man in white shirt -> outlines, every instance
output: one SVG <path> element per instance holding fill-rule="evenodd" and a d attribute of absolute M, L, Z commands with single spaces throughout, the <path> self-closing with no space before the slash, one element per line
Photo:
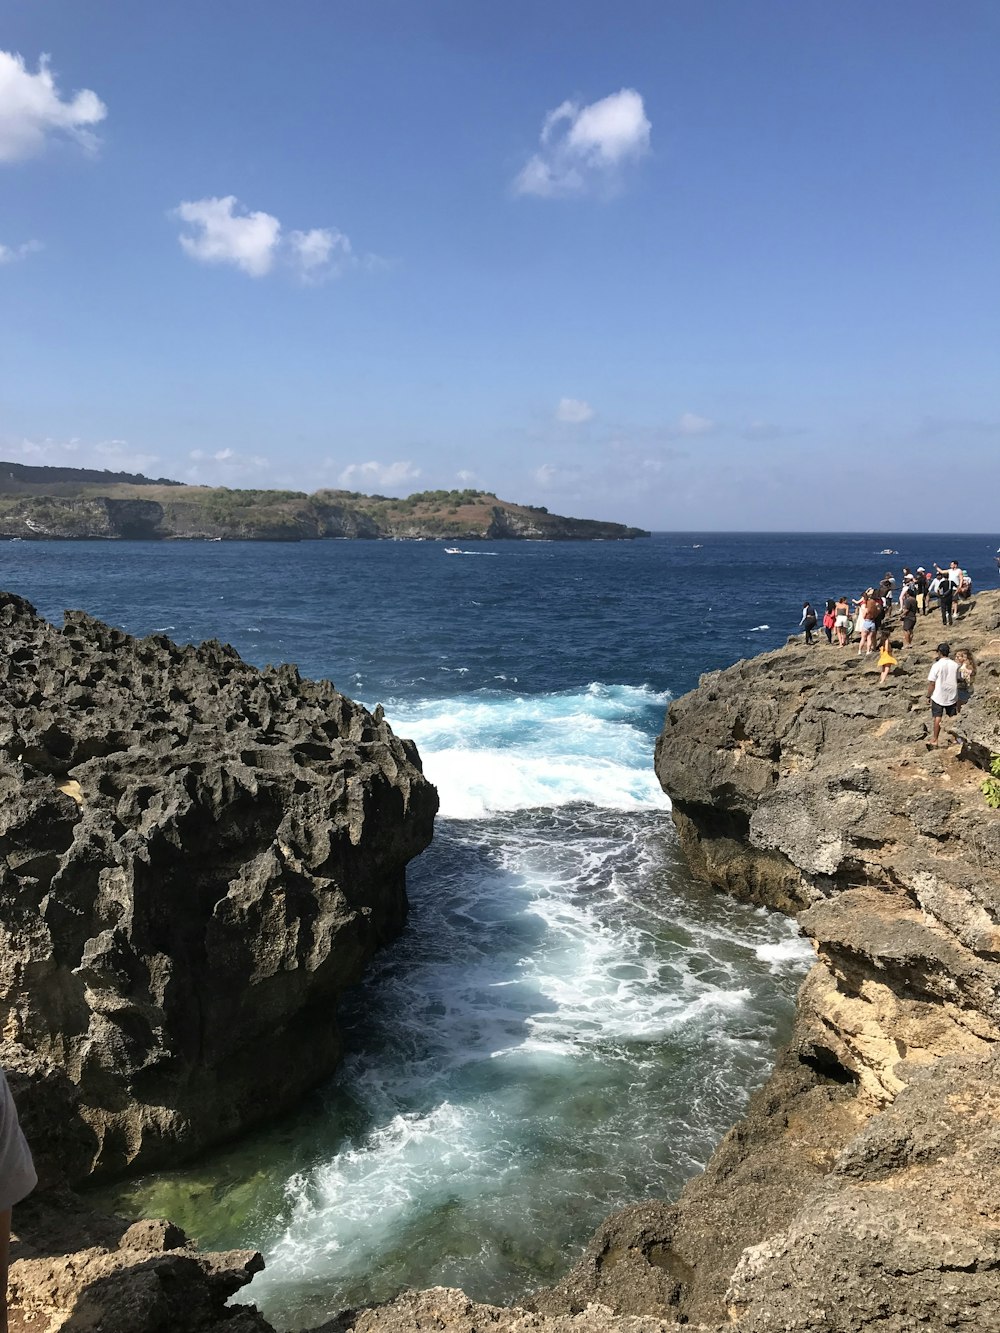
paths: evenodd
<path fill-rule="evenodd" d="M 37 1179 L 29 1149 L 20 1128 L 16 1110 L 4 1072 L 0 1068 L 0 1333 L 7 1333 L 7 1282 L 9 1241 L 12 1206 L 23 1199 L 35 1186 Z"/>
<path fill-rule="evenodd" d="M 955 716 L 958 692 L 958 666 L 950 657 L 950 644 L 942 643 L 937 646 L 938 657 L 929 670 L 927 696 L 930 701 L 933 721 L 932 745 L 938 746 L 942 715 Z"/>

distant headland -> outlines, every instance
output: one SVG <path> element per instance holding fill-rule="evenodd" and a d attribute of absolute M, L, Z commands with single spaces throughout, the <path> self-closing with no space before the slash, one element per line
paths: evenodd
<path fill-rule="evenodd" d="M 471 540 L 619 540 L 650 536 L 647 531 L 617 523 L 553 515 L 543 507 L 514 504 L 482 490 L 430 490 L 398 498 L 325 488 L 313 494 L 286 490 L 236 489 L 187 485 L 168 479 L 87 469 L 36 466 L 0 461 L 0 540 L 193 540 L 294 541 L 332 539 Z"/>

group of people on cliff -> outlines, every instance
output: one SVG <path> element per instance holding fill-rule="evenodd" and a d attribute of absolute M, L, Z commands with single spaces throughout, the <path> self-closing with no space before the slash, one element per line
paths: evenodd
<path fill-rule="evenodd" d="M 879 684 L 883 684 L 899 663 L 890 640 L 897 608 L 903 648 L 911 647 L 918 619 L 931 615 L 935 601 L 944 627 L 953 626 L 958 608 L 972 597 L 972 579 L 953 559 L 946 569 L 935 563 L 933 575 L 921 566 L 914 571 L 904 566 L 897 599 L 895 576 L 888 570 L 877 585 L 868 587 L 861 596 L 852 600 L 847 595 L 826 600 L 822 625 L 828 644 L 846 647 L 858 634 L 858 655 L 878 652 Z M 971 650 L 963 648 L 952 655 L 949 641 L 938 644 L 927 682 L 927 693 L 933 720 L 931 745 L 938 746 L 942 716 L 956 717 L 972 695 L 977 667 Z M 805 601 L 800 626 L 804 631 L 806 644 L 816 643 L 815 632 L 820 619 L 811 604 Z"/>
<path fill-rule="evenodd" d="M 904 566 L 897 599 L 897 582 L 891 571 L 887 571 L 878 584 L 870 586 L 857 598 L 851 599 L 847 595 L 826 599 L 822 627 L 828 643 L 846 647 L 857 632 L 859 655 L 880 650 L 887 640 L 894 609 L 898 607 L 904 648 L 911 646 L 918 618 L 930 614 L 935 601 L 945 627 L 953 624 L 958 606 L 972 597 L 972 580 L 954 559 L 946 569 L 936 564 L 932 575 L 922 566 L 913 571 Z M 806 600 L 803 605 L 799 626 L 804 632 L 806 645 L 815 643 L 819 617 L 813 605 Z"/>

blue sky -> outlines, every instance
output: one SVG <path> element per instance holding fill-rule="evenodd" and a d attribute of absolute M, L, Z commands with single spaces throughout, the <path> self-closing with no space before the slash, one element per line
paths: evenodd
<path fill-rule="evenodd" d="M 666 528 L 995 529 L 1000 481 L 1000 6 L 976 0 L 657 0 L 653 2 L 290 0 L 137 5 L 129 0 L 6 0 L 0 33 L 0 458 L 131 470 L 229 486 L 343 487 L 392 494 L 467 484 L 563 512 Z"/>

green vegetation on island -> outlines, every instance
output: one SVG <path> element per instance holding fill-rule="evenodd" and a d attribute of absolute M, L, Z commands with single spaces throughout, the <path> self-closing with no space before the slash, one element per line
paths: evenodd
<path fill-rule="evenodd" d="M 141 476 L 84 469 L 33 467 L 0 461 L 0 539 L 260 540 L 285 541 L 332 539 L 430 539 L 460 541 L 519 539 L 550 540 L 617 540 L 648 536 L 647 531 L 617 523 L 552 515 L 545 507 L 515 504 L 498 498 L 494 493 L 475 489 L 422 491 L 403 498 L 326 488 L 311 495 L 299 491 L 192 486 L 164 479 L 152 481 Z"/>

